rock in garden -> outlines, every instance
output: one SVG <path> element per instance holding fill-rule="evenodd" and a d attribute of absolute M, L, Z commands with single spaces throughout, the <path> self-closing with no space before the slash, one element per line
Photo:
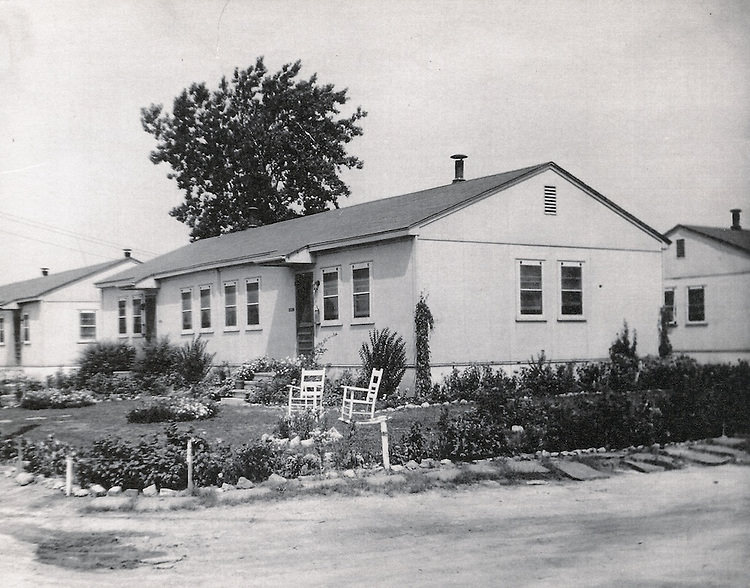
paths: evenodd
<path fill-rule="evenodd" d="M 172 497 L 177 495 L 179 493 L 175 490 L 166 488 L 161 488 L 158 495 L 163 496 Z"/>
<path fill-rule="evenodd" d="M 121 486 L 113 486 L 107 491 L 107 495 L 110 496 L 116 496 L 121 495 L 123 491 Z"/>
<path fill-rule="evenodd" d="M 143 495 L 146 496 L 156 496 L 158 493 L 155 483 L 143 489 Z"/>
<path fill-rule="evenodd" d="M 310 439 L 306 439 L 301 441 L 300 444 L 301 447 L 311 447 L 314 445 L 314 441 L 311 437 Z"/>
<path fill-rule="evenodd" d="M 126 489 L 123 494 L 128 497 L 134 497 L 139 495 L 139 490 L 137 489 Z"/>
<path fill-rule="evenodd" d="M 278 484 L 287 482 L 287 479 L 275 473 L 274 473 L 269 476 L 269 477 L 267 481 L 273 484 Z"/>
<path fill-rule="evenodd" d="M 264 443 L 267 441 L 272 437 L 267 433 L 264 433 L 261 437 L 260 441 Z"/>
<path fill-rule="evenodd" d="M 421 460 L 420 464 L 420 468 L 432 468 L 436 467 L 436 463 L 434 459 L 430 458 L 425 458 Z"/>
<path fill-rule="evenodd" d="M 444 458 L 446 459 L 443 459 L 439 462 L 443 465 L 453 465 L 453 463 L 450 459 Z"/>
<path fill-rule="evenodd" d="M 411 470 L 415 470 L 419 468 L 419 464 L 414 460 L 409 460 L 405 465 L 404 463 L 405 468 Z"/>
<path fill-rule="evenodd" d="M 92 496 L 102 496 L 106 495 L 107 491 L 104 487 L 98 484 L 94 484 L 89 487 L 89 490 Z"/>
<path fill-rule="evenodd" d="M 430 406 L 429 402 L 424 401 L 421 405 L 422 408 L 428 408 Z"/>
<path fill-rule="evenodd" d="M 64 488 L 65 484 L 65 481 L 61 479 L 57 478 L 56 478 L 51 481 L 51 482 L 49 487 L 54 490 L 58 490 Z"/>
<path fill-rule="evenodd" d="M 73 496 L 78 497 L 85 497 L 90 495 L 90 493 L 88 489 L 82 488 L 76 488 L 73 492 Z"/>
<path fill-rule="evenodd" d="M 295 437 L 290 439 L 289 443 L 289 447 L 292 448 L 298 447 L 301 443 L 301 439 L 299 436 L 295 436 Z"/>
<path fill-rule="evenodd" d="M 343 435 L 334 427 L 331 427 L 328 432 L 331 439 L 334 440 L 338 440 L 343 439 Z"/>
<path fill-rule="evenodd" d="M 459 402 L 459 404 L 464 405 L 468 404 L 468 400 L 464 399 L 461 399 Z"/>
<path fill-rule="evenodd" d="M 348 469 L 343 472 L 343 475 L 348 478 L 354 478 L 357 476 L 356 475 L 353 469 Z"/>
<path fill-rule="evenodd" d="M 405 469 L 403 465 L 394 465 L 390 467 L 393 472 L 400 472 L 404 470 Z"/>
<path fill-rule="evenodd" d="M 33 474 L 26 472 L 20 472 L 15 478 L 16 483 L 22 486 L 29 485 L 35 481 L 35 477 Z"/>
<path fill-rule="evenodd" d="M 238 480 L 236 486 L 239 489 L 249 489 L 254 487 L 256 485 L 251 481 L 242 475 Z"/>

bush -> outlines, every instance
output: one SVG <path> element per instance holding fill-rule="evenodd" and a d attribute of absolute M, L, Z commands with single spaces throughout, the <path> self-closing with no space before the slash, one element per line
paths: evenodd
<path fill-rule="evenodd" d="M 461 371 L 454 368 L 449 375 L 445 377 L 442 384 L 433 386 L 428 398 L 432 402 L 441 402 L 459 400 L 475 400 L 490 390 L 499 390 L 514 389 L 516 385 L 515 379 L 506 375 L 500 370 L 493 370 L 490 365 L 478 364 L 473 364 Z"/>
<path fill-rule="evenodd" d="M 304 411 L 284 416 L 279 419 L 273 433 L 280 438 L 291 438 L 298 436 L 303 440 L 310 438 L 312 431 L 321 427 L 317 414 L 310 410 Z"/>
<path fill-rule="evenodd" d="M 219 410 L 218 404 L 212 400 L 183 397 L 170 397 L 151 400 L 143 405 L 132 409 L 127 415 L 128 422 L 135 423 L 147 423 L 177 421 L 203 420 L 215 417 Z"/>
<path fill-rule="evenodd" d="M 125 397 L 132 397 L 141 393 L 141 388 L 138 383 L 133 378 L 127 377 L 121 377 L 103 374 L 96 374 L 87 379 L 86 388 L 98 395 L 119 395 Z"/>
<path fill-rule="evenodd" d="M 91 393 L 87 391 L 65 391 L 51 388 L 24 392 L 20 404 L 21 408 L 36 410 L 52 408 L 76 408 L 91 405 L 95 403 L 95 399 Z"/>
<path fill-rule="evenodd" d="M 633 388 L 638 377 L 639 358 L 636 351 L 637 345 L 637 334 L 634 330 L 631 344 L 628 324 L 624 321 L 622 329 L 609 349 L 609 353 L 611 364 L 608 385 L 611 389 L 625 391 Z"/>
<path fill-rule="evenodd" d="M 561 364 L 553 368 L 542 351 L 536 359 L 532 358 L 526 367 L 522 368 L 518 377 L 518 383 L 521 393 L 528 395 L 547 396 L 576 393 L 581 389 L 575 377 L 575 365 L 570 363 Z"/>
<path fill-rule="evenodd" d="M 181 377 L 186 384 L 193 385 L 200 383 L 206 378 L 210 371 L 213 364 L 213 359 L 215 355 L 206 352 L 207 341 L 203 340 L 199 337 L 193 341 L 187 342 L 176 350 L 174 369 L 177 374 Z"/>
<path fill-rule="evenodd" d="M 494 419 L 482 412 L 476 410 L 472 410 L 460 415 L 451 417 L 447 409 L 443 409 L 438 425 L 437 444 L 437 457 L 463 461 L 486 458 L 503 454 L 507 452 L 507 444 L 502 425 Z"/>
<path fill-rule="evenodd" d="M 411 460 L 420 461 L 424 458 L 432 456 L 436 454 L 436 450 L 433 438 L 429 429 L 424 434 L 421 422 L 415 421 L 407 432 L 402 435 L 398 443 L 394 444 L 391 449 L 391 461 L 396 464 L 400 463 L 402 464 Z"/>
<path fill-rule="evenodd" d="M 136 351 L 134 347 L 124 342 L 99 342 L 94 345 L 87 346 L 82 352 L 80 358 L 80 367 L 77 374 L 79 387 L 86 386 L 88 379 L 98 374 L 110 376 L 116 371 L 127 371 L 132 369 Z"/>
<path fill-rule="evenodd" d="M 359 353 L 362 363 L 364 385 L 368 382 L 373 369 L 383 369 L 383 375 L 379 390 L 379 397 L 385 398 L 396 391 L 406 370 L 406 363 L 405 344 L 402 338 L 395 332 L 391 332 L 387 327 L 379 331 L 375 328 L 369 332 L 369 341 L 362 344 Z"/>
<path fill-rule="evenodd" d="M 179 387 L 183 383 L 177 375 L 177 368 L 179 360 L 179 348 L 171 344 L 168 338 L 163 338 L 147 342 L 134 364 L 134 369 L 137 378 L 145 388 L 150 388 L 161 383 L 168 382 Z"/>

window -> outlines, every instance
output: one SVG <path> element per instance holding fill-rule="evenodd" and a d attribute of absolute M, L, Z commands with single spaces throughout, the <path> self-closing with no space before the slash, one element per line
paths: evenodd
<path fill-rule="evenodd" d="M 4 318 L 0 317 L 0 345 L 4 345 L 5 343 L 5 335 L 4 322 Z"/>
<path fill-rule="evenodd" d="M 543 313 L 542 269 L 542 261 L 531 261 L 521 260 L 519 264 L 519 312 L 521 316 L 534 317 L 541 317 Z"/>
<path fill-rule="evenodd" d="M 143 333 L 143 317 L 142 313 L 143 309 L 143 299 L 139 296 L 133 298 L 132 303 L 133 323 L 133 334 L 139 335 Z"/>
<path fill-rule="evenodd" d="M 224 283 L 225 322 L 225 327 L 237 327 L 237 286 L 235 282 Z"/>
<path fill-rule="evenodd" d="M 557 211 L 556 192 L 556 186 L 544 186 L 544 214 L 549 215 L 556 215 Z"/>
<path fill-rule="evenodd" d="M 259 306 L 259 279 L 256 278 L 246 280 L 246 293 L 247 301 L 246 305 L 247 315 L 247 326 L 256 326 L 260 325 Z"/>
<path fill-rule="evenodd" d="M 668 324 L 676 324 L 675 292 L 674 288 L 664 290 L 664 300 L 663 305 L 666 311 Z"/>
<path fill-rule="evenodd" d="M 81 341 L 94 341 L 96 338 L 96 313 L 93 311 L 80 311 L 79 316 L 79 337 Z"/>
<path fill-rule="evenodd" d="M 200 325 L 201 329 L 211 329 L 211 286 L 200 286 Z"/>
<path fill-rule="evenodd" d="M 339 268 L 323 269 L 323 321 L 334 321 L 339 319 Z"/>
<path fill-rule="evenodd" d="M 560 262 L 560 312 L 562 317 L 583 317 L 583 289 L 582 262 Z"/>
<path fill-rule="evenodd" d="M 684 258 L 685 256 L 685 240 L 683 239 L 677 239 L 676 242 L 676 257 L 679 258 Z"/>
<path fill-rule="evenodd" d="M 22 338 L 24 343 L 30 343 L 30 320 L 28 314 L 23 314 L 22 319 Z"/>
<path fill-rule="evenodd" d="M 187 289 L 181 290 L 182 314 L 182 331 L 192 331 L 193 328 L 192 323 L 192 289 Z"/>
<path fill-rule="evenodd" d="M 355 319 L 360 318 L 367 318 L 371 316 L 370 263 L 363 263 L 361 264 L 356 264 L 352 266 L 353 298 L 353 316 Z"/>
<path fill-rule="evenodd" d="M 121 335 L 127 335 L 127 318 L 126 314 L 127 310 L 127 301 L 124 299 L 120 299 L 118 302 L 118 333 Z"/>
<path fill-rule="evenodd" d="M 688 323 L 706 322 L 705 309 L 705 288 L 702 286 L 696 286 L 694 287 L 689 287 L 687 292 L 688 296 Z"/>

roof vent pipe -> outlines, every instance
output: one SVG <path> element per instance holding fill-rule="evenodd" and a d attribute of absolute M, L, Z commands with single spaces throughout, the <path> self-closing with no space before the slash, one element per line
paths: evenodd
<path fill-rule="evenodd" d="M 451 156 L 451 159 L 455 160 L 455 176 L 453 180 L 453 183 L 461 182 L 464 181 L 464 161 L 462 161 L 468 157 L 462 154 L 455 154 Z"/>
<path fill-rule="evenodd" d="M 741 209 L 731 209 L 730 211 L 732 215 L 732 221 L 731 230 L 741 230 L 740 219 L 740 215 Z"/>
<path fill-rule="evenodd" d="M 257 206 L 249 206 L 248 209 L 247 220 L 248 224 L 248 228 L 258 228 L 261 224 L 259 214 L 259 210 Z"/>
<path fill-rule="evenodd" d="M 132 249 L 128 248 L 124 248 L 126 249 L 123 249 L 124 255 L 125 258 L 129 258 L 131 257 Z"/>
<path fill-rule="evenodd" d="M 43 267 L 41 268 L 42 276 L 48 276 L 49 272 L 49 268 L 45 267 Z"/>

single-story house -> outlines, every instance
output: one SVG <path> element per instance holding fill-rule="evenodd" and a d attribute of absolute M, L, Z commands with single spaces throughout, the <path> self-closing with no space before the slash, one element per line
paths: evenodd
<path fill-rule="evenodd" d="M 0 286 L 0 376 L 24 375 L 38 380 L 59 370 L 66 371 L 76 366 L 82 348 L 97 341 L 98 335 L 98 326 L 101 303 L 101 293 L 94 283 L 139 262 L 130 256 L 130 250 L 125 250 L 125 257 L 99 264 L 56 273 L 49 273 L 48 268 L 42 268 L 42 276 L 27 280 Z"/>
<path fill-rule="evenodd" d="M 664 304 L 669 310 L 671 321 L 669 336 L 674 352 L 690 355 L 699 361 L 712 363 L 734 361 L 739 359 L 750 360 L 750 320 L 747 315 L 750 310 L 750 231 L 740 228 L 740 209 L 733 209 L 731 227 L 710 227 L 678 224 L 666 233 L 672 243 L 664 252 Z"/>
<path fill-rule="evenodd" d="M 409 366 L 414 367 L 415 348 L 414 315 L 419 296 L 424 295 L 436 322 L 430 341 L 433 375 L 475 362 L 513 366 L 543 352 L 553 361 L 582 361 L 607 359 L 608 349 L 625 321 L 638 332 L 640 353 L 656 353 L 662 277 L 661 253 L 668 241 L 658 232 L 552 162 L 467 181 L 463 181 L 463 159 L 456 161 L 456 178 L 451 184 L 201 240 L 97 282 L 102 291 L 101 337 L 128 340 L 141 336 L 131 330 L 132 299 L 147 300 L 146 331 L 177 343 L 201 336 L 219 361 L 235 365 L 259 356 L 283 357 L 310 353 L 318 343 L 327 349 L 322 361 L 338 368 L 359 367 L 358 351 L 371 329 L 389 327 L 405 339 Z M 413 370 L 403 385 L 413 385 Z"/>

